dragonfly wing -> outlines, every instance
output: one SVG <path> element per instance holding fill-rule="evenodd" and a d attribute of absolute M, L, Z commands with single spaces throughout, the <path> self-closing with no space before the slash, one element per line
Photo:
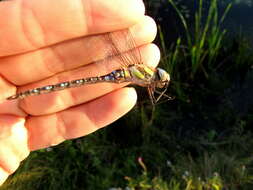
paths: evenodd
<path fill-rule="evenodd" d="M 105 36 L 105 38 L 107 42 L 110 46 L 109 48 L 111 52 L 111 56 L 113 56 L 117 55 L 117 59 L 119 60 L 121 66 L 126 68 L 127 67 L 130 65 L 132 65 L 141 64 L 142 62 L 140 51 L 139 49 L 138 49 L 132 34 L 130 30 L 128 29 L 124 29 L 126 30 L 123 30 L 111 33 L 107 33 Z"/>
<path fill-rule="evenodd" d="M 134 39 L 132 32 L 128 29 L 128 30 L 123 31 L 123 33 L 126 39 L 126 43 L 128 51 L 130 50 L 131 51 L 128 56 L 129 59 L 132 64 L 143 64 L 141 54 L 139 49 Z"/>
<path fill-rule="evenodd" d="M 103 61 L 106 62 L 110 61 L 111 58 L 116 59 L 117 59 L 121 66 L 122 67 L 129 67 L 127 66 L 131 64 L 135 64 L 137 63 L 133 63 L 132 58 L 129 57 L 132 55 L 122 55 L 123 52 L 126 52 L 134 48 L 136 46 L 129 45 L 128 42 L 127 38 L 132 38 L 127 36 L 129 35 L 127 34 L 132 35 L 126 30 L 120 30 L 122 31 L 118 31 L 110 33 L 106 33 L 97 35 L 89 36 L 88 40 L 89 40 L 86 45 L 87 48 L 89 48 L 89 45 L 92 50 L 93 50 L 88 56 L 89 61 L 95 63 L 99 61 Z"/>

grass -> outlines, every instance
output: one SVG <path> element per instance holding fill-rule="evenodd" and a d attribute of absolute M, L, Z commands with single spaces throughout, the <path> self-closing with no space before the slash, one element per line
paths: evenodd
<path fill-rule="evenodd" d="M 189 24 L 187 19 L 181 14 L 174 1 L 169 0 L 167 6 L 176 12 L 185 30 L 185 35 L 175 40 L 174 44 L 167 44 L 166 35 L 163 31 L 164 27 L 159 29 L 160 46 L 163 54 L 162 64 L 172 74 L 172 82 L 169 91 L 176 99 L 157 106 L 154 113 L 145 98 L 146 92 L 139 91 L 139 102 L 131 112 L 110 126 L 86 137 L 71 141 L 67 141 L 53 148 L 33 152 L 14 175 L 9 178 L 0 190 L 56 189 L 114 190 L 170 190 L 251 190 L 253 186 L 252 156 L 253 144 L 253 136 L 251 127 L 253 123 L 253 108 L 252 93 L 250 85 L 253 81 L 252 72 L 253 59 L 251 47 L 242 35 L 232 41 L 221 28 L 221 26 L 231 6 L 227 7 L 222 15 L 218 14 L 217 0 L 212 0 L 205 17 L 203 10 L 203 1 L 199 0 L 199 6 L 194 16 L 194 24 Z"/>
<path fill-rule="evenodd" d="M 219 54 L 222 47 L 222 41 L 226 33 L 225 29 L 221 30 L 221 26 L 228 13 L 231 8 L 232 4 L 228 4 L 221 16 L 218 15 L 218 4 L 217 0 L 212 0 L 208 9 L 207 13 L 208 14 L 204 16 L 203 0 L 198 0 L 198 7 L 195 13 L 194 18 L 194 26 L 190 28 L 188 23 L 186 19 L 180 11 L 176 4 L 173 0 L 168 0 L 169 4 L 173 7 L 177 14 L 180 20 L 185 31 L 185 42 L 182 42 L 182 38 L 178 38 L 175 45 L 169 49 L 167 49 L 164 40 L 163 33 L 160 29 L 160 35 L 162 51 L 165 56 L 163 60 L 165 62 L 164 65 L 168 65 L 167 68 L 170 73 L 172 73 L 172 78 L 176 81 L 180 81 L 181 83 L 185 81 L 188 83 L 195 80 L 196 76 L 204 75 L 204 79 L 208 80 L 212 72 L 216 72 L 216 66 L 217 58 Z M 183 94 L 179 84 L 176 84 L 177 92 L 178 97 L 185 98 Z"/>

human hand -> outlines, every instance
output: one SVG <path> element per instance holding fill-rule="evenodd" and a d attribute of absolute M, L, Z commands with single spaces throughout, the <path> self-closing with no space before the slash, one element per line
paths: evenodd
<path fill-rule="evenodd" d="M 102 83 L 80 87 L 38 96 L 29 97 L 22 100 L 7 101 L 5 99 L 19 91 L 70 80 L 106 74 L 120 66 L 112 57 L 109 62 L 102 62 L 108 55 L 103 48 L 107 44 L 102 40 L 102 33 L 115 31 L 130 27 L 136 43 L 140 48 L 144 63 L 155 67 L 159 60 L 159 51 L 156 46 L 149 44 L 154 38 L 156 33 L 156 26 L 151 18 L 144 16 L 144 8 L 142 2 L 138 0 L 130 0 L 126 1 L 120 0 L 61 0 L 57 1 L 43 0 L 14 0 L 0 2 L 0 17 L 5 19 L 0 19 L 0 143 L 0 185 L 4 182 L 8 176 L 17 169 L 21 161 L 27 157 L 30 151 L 58 144 L 65 140 L 80 137 L 88 134 L 111 123 L 126 113 L 134 106 L 136 99 L 136 92 L 131 88 L 122 88 L 127 84 L 116 84 Z"/>

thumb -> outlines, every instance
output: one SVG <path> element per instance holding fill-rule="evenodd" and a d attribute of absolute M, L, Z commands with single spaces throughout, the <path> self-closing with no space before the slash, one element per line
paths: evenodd
<path fill-rule="evenodd" d="M 8 115 L 2 115 L 4 114 L 0 115 L 0 185 L 4 183 L 8 176 L 14 172 L 18 167 L 21 161 L 27 157 L 29 153 L 28 144 L 28 133 L 26 128 L 25 127 L 25 119 L 21 117 L 14 116 Z"/>

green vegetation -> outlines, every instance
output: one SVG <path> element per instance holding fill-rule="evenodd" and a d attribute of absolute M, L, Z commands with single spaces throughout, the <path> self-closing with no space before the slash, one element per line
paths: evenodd
<path fill-rule="evenodd" d="M 173 0 L 168 0 L 173 7 L 176 11 L 180 18 L 184 27 L 187 41 L 186 48 L 187 46 L 187 52 L 189 52 L 189 57 L 191 61 L 191 65 L 188 65 L 190 72 L 190 78 L 194 78 L 195 74 L 200 70 L 202 71 L 206 78 L 208 78 L 208 73 L 205 69 L 213 69 L 212 65 L 216 60 L 218 54 L 221 47 L 221 42 L 226 32 L 225 30 L 221 31 L 220 26 L 223 22 L 228 12 L 231 7 L 231 4 L 228 5 L 220 20 L 218 20 L 218 15 L 217 0 L 213 0 L 209 8 L 207 17 L 205 22 L 202 25 L 203 13 L 203 0 L 199 0 L 199 7 L 195 14 L 195 25 L 193 35 L 189 28 L 185 18 L 177 7 Z M 180 45 L 179 40 L 176 46 Z M 172 62 L 172 66 L 173 65 L 177 64 L 175 63 Z M 177 62 L 177 59 L 172 60 Z"/>
<path fill-rule="evenodd" d="M 198 8 L 194 16 L 194 23 L 190 23 L 180 11 L 175 1 L 168 0 L 167 6 L 173 8 L 182 24 L 186 35 L 180 37 L 170 44 L 165 40 L 166 33 L 163 28 L 159 28 L 159 41 L 163 58 L 161 63 L 171 74 L 172 80 L 169 91 L 170 95 L 175 96 L 175 100 L 162 103 L 156 106 L 155 111 L 151 107 L 143 89 L 139 90 L 139 101 L 135 108 L 127 115 L 110 126 L 86 137 L 64 143 L 60 145 L 49 149 L 33 152 L 20 168 L 0 189 L 16 190 L 39 189 L 55 190 L 59 189 L 70 190 L 74 189 L 97 190 L 214 190 L 251 190 L 253 186 L 252 154 L 253 148 L 253 136 L 251 127 L 253 123 L 253 90 L 252 86 L 253 78 L 253 62 L 252 49 L 247 40 L 241 35 L 232 40 L 221 27 L 231 7 L 230 3 L 220 16 L 218 12 L 218 0 L 212 0 L 208 7 L 207 16 L 203 14 L 203 0 L 198 0 Z"/>

